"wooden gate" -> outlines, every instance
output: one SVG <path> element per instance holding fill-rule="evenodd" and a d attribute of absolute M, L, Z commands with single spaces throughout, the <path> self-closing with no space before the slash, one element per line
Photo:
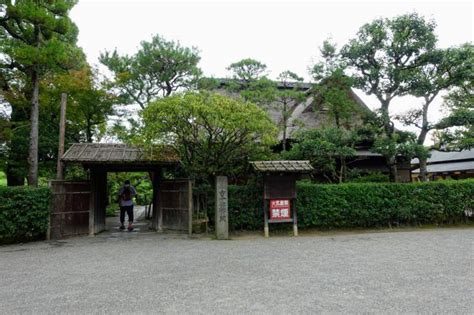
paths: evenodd
<path fill-rule="evenodd" d="M 72 181 L 54 180 L 49 182 L 52 193 L 51 211 L 50 220 L 50 227 L 48 235 L 50 239 L 61 239 L 70 236 L 81 235 L 85 235 L 89 234 L 89 217 L 91 202 L 91 184 L 87 181 Z"/>
<path fill-rule="evenodd" d="M 178 180 L 161 180 L 159 185 L 158 194 L 158 225 L 159 229 L 186 231 L 190 234 L 192 233 L 192 219 L 193 211 L 192 188 L 192 182 L 188 179 L 182 179 Z"/>

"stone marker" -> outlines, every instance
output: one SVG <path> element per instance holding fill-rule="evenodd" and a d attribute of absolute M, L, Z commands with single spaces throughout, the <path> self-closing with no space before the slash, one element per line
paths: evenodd
<path fill-rule="evenodd" d="M 216 199 L 215 206 L 216 204 L 215 215 L 215 220 L 216 238 L 219 240 L 224 240 L 229 238 L 228 229 L 228 181 L 226 176 L 216 176 Z"/>

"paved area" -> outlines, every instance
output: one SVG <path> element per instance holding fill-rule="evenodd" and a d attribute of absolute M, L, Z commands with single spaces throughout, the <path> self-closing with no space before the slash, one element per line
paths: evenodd
<path fill-rule="evenodd" d="M 227 241 L 218 241 L 207 238 L 189 239 L 182 235 L 147 233 L 106 233 L 99 236 L 0 247 L 0 313 L 199 313 L 239 314 L 244 313 L 434 313 L 466 314 L 474 312 L 473 251 L 474 229 L 452 229 L 442 229 L 389 233 L 340 234 L 316 236 L 262 238 L 250 237 Z"/>

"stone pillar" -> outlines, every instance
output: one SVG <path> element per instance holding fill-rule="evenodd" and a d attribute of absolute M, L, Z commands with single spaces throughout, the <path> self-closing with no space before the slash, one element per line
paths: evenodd
<path fill-rule="evenodd" d="M 228 221 L 229 221 L 228 214 L 228 181 L 226 176 L 216 176 L 215 195 L 215 206 L 216 204 L 215 213 L 215 222 L 216 238 L 219 240 L 224 240 L 229 238 L 228 227 L 229 226 Z"/>

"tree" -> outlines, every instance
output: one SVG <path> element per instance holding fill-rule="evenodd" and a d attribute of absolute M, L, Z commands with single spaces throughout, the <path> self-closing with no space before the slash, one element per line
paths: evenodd
<path fill-rule="evenodd" d="M 333 127 L 316 129 L 305 131 L 300 134 L 297 141 L 290 150 L 283 154 L 283 158 L 295 160 L 309 160 L 318 173 L 331 182 L 337 182 L 341 183 L 345 180 L 347 171 L 346 159 L 354 156 L 356 152 L 354 148 L 357 138 L 355 133 L 350 131 Z"/>
<path fill-rule="evenodd" d="M 143 110 L 147 104 L 161 97 L 165 97 L 170 95 L 174 92 L 194 88 L 202 71 L 197 66 L 200 59 L 198 51 L 195 47 L 190 48 L 181 46 L 180 42 L 169 41 L 158 35 L 155 35 L 150 42 L 142 41 L 139 49 L 137 53 L 131 56 L 120 56 L 116 49 L 112 52 L 107 51 L 100 56 L 99 60 L 103 64 L 111 71 L 114 76 L 110 86 L 117 89 L 124 104 L 130 104 L 137 103 Z"/>
<path fill-rule="evenodd" d="M 435 128 L 435 123 L 429 122 L 428 117 L 430 106 L 437 96 L 443 91 L 460 84 L 466 80 L 472 71 L 471 68 L 474 61 L 472 49 L 465 45 L 465 48 L 435 49 L 426 53 L 419 58 L 419 69 L 413 74 L 410 84 L 410 94 L 423 100 L 421 106 L 410 110 L 403 114 L 397 115 L 396 119 L 400 120 L 404 125 L 415 126 L 419 131 L 416 142 L 418 146 L 423 146 L 429 132 Z M 423 152 L 418 156 L 420 164 L 420 177 L 422 181 L 427 181 L 427 160 L 428 156 L 427 152 Z"/>
<path fill-rule="evenodd" d="M 279 126 L 282 132 L 282 147 L 283 151 L 286 151 L 287 145 L 287 136 L 288 138 L 287 130 L 289 126 L 292 110 L 292 106 L 304 100 L 306 97 L 305 93 L 301 91 L 300 86 L 303 80 L 303 79 L 293 72 L 287 70 L 283 72 L 277 77 L 279 88 L 274 92 L 276 93 L 275 100 L 275 104 L 277 108 L 281 114 L 282 118 L 279 124 Z"/>
<path fill-rule="evenodd" d="M 438 129 L 437 136 L 440 146 L 447 150 L 457 150 L 470 149 L 474 148 L 474 79 L 471 72 L 470 77 L 461 85 L 453 89 L 445 98 L 445 107 L 449 110 L 449 114 L 436 124 L 436 129 Z"/>
<path fill-rule="evenodd" d="M 253 59 L 247 58 L 231 64 L 227 69 L 232 73 L 232 80 L 230 80 L 227 88 L 230 92 L 237 93 L 245 100 L 249 101 L 261 106 L 268 106 L 276 97 L 276 84 L 266 76 L 267 72 L 267 66 L 261 62 Z"/>
<path fill-rule="evenodd" d="M 261 79 L 266 77 L 267 66 L 263 63 L 254 59 L 247 58 L 231 64 L 227 69 L 232 72 L 234 79 L 248 83 Z"/>
<path fill-rule="evenodd" d="M 324 109 L 332 121 L 336 128 L 343 128 L 350 129 L 359 121 L 353 118 L 358 114 L 363 114 L 351 95 L 351 88 L 353 85 L 353 80 L 348 76 L 343 73 L 346 68 L 345 62 L 342 59 L 340 53 L 337 52 L 337 47 L 333 44 L 326 40 L 320 50 L 321 55 L 324 61 L 315 64 L 311 70 L 314 79 L 317 84 L 313 88 L 312 94 L 315 100 L 314 104 L 317 109 Z"/>
<path fill-rule="evenodd" d="M 98 139 L 105 130 L 107 120 L 109 116 L 115 114 L 113 106 L 117 101 L 117 97 L 106 90 L 99 81 L 97 72 L 89 67 L 84 68 L 54 77 L 44 83 L 54 88 L 44 90 L 50 92 L 41 96 L 49 100 L 54 104 L 59 104 L 61 93 L 67 93 L 68 97 L 67 115 L 68 121 L 68 129 L 72 130 L 76 136 L 75 142 L 93 142 L 94 138 Z"/>
<path fill-rule="evenodd" d="M 22 72 L 25 77 L 28 91 L 27 95 L 31 105 L 29 112 L 30 124 L 30 138 L 28 160 L 29 167 L 28 176 L 28 184 L 35 187 L 38 183 L 38 138 L 40 81 L 43 76 L 49 73 L 75 67 L 78 60 L 83 60 L 83 56 L 80 50 L 75 46 L 77 39 L 77 28 L 69 18 L 68 14 L 76 2 L 63 0 L 47 1 L 18 0 L 14 2 L 6 0 L 0 5 L 0 29 L 1 67 L 5 72 L 12 71 Z"/>
<path fill-rule="evenodd" d="M 419 59 L 424 53 L 433 49 L 436 42 L 436 37 L 434 33 L 435 23 L 427 21 L 416 13 L 400 15 L 392 19 L 377 19 L 370 23 L 363 25 L 357 33 L 357 37 L 351 40 L 342 48 L 342 56 L 353 73 L 355 87 L 361 89 L 367 94 L 376 96 L 380 104 L 379 112 L 381 117 L 386 140 L 394 142 L 394 128 L 389 112 L 391 102 L 394 98 L 408 94 L 410 90 L 409 82 L 411 77 L 420 68 Z M 385 157 L 390 168 L 390 181 L 396 181 L 397 176 L 396 157 L 396 152 Z"/>
<path fill-rule="evenodd" d="M 148 146 L 163 144 L 171 146 L 180 157 L 187 172 L 198 180 L 211 180 L 216 175 L 236 176 L 248 168 L 248 163 L 251 159 L 255 158 L 271 144 L 275 143 L 276 129 L 266 113 L 255 105 L 241 100 L 207 92 L 201 92 L 176 95 L 153 102 L 142 112 L 144 127 L 140 136 Z"/>

